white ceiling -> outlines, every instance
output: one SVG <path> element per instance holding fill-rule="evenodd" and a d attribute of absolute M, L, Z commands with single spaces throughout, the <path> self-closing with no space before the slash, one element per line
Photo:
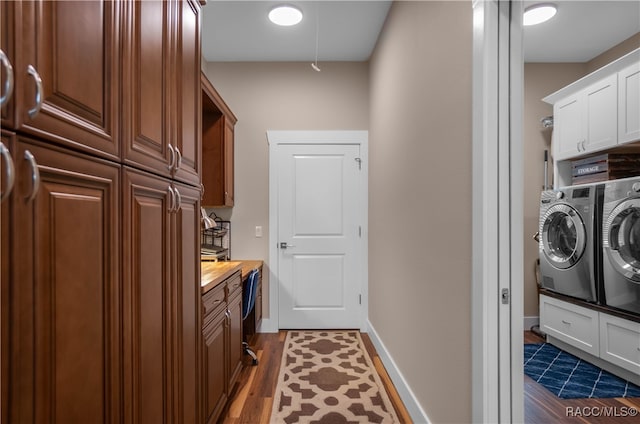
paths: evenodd
<path fill-rule="evenodd" d="M 206 61 L 315 61 L 316 31 L 318 27 L 318 61 L 367 61 L 374 47 L 392 1 L 372 0 L 339 1 L 325 0 L 308 1 L 304 0 L 278 1 L 209 0 L 203 10 L 202 33 L 202 50 Z M 524 34 L 525 62 L 586 62 L 636 33 L 640 32 L 640 1 L 634 0 L 613 1 L 571 0 L 552 1 L 558 5 L 558 12 L 552 20 L 537 26 L 525 27 Z M 303 11 L 304 19 L 299 25 L 292 27 L 279 27 L 268 21 L 267 14 L 272 7 L 281 3 L 294 4 Z M 542 1 L 546 0 L 524 2 L 525 6 Z"/>

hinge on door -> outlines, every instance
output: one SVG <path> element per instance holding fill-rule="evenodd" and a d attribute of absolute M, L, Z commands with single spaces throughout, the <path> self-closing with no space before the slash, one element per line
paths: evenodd
<path fill-rule="evenodd" d="M 360 238 L 362 235 L 362 228 L 360 225 L 358 228 L 358 234 Z"/>
<path fill-rule="evenodd" d="M 359 303 L 361 306 L 362 302 L 362 296 L 363 295 L 359 294 Z"/>
<path fill-rule="evenodd" d="M 504 288 L 501 292 L 501 300 L 502 304 L 509 304 L 510 302 L 510 293 L 508 288 Z"/>
<path fill-rule="evenodd" d="M 355 158 L 355 160 L 358 164 L 359 171 L 360 169 L 361 171 L 362 163 L 362 159 L 360 158 Z"/>

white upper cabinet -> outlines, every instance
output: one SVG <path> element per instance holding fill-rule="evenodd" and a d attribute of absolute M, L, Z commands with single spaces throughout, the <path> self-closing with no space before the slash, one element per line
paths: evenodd
<path fill-rule="evenodd" d="M 635 63 L 625 68 L 618 73 L 618 142 L 622 144 L 635 141 L 640 139 L 640 63 Z"/>
<path fill-rule="evenodd" d="M 605 149 L 617 144 L 618 140 L 617 133 L 617 75 L 615 74 L 597 82 L 578 92 L 558 101 L 554 105 L 554 160 L 562 160 Z"/>

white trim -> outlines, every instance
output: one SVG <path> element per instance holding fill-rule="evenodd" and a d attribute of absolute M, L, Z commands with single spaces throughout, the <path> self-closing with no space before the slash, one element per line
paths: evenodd
<path fill-rule="evenodd" d="M 356 144 L 360 146 L 360 152 L 362 168 L 360 175 L 360 196 L 359 200 L 361 213 L 360 220 L 362 224 L 362 235 L 360 239 L 361 255 L 360 267 L 362 303 L 360 321 L 360 331 L 366 331 L 368 315 L 368 131 L 351 130 L 337 131 L 280 131 L 268 130 L 266 134 L 269 147 L 269 258 L 269 318 L 263 320 L 260 330 L 262 332 L 277 332 L 279 328 L 279 312 L 278 297 L 279 293 L 278 270 L 278 250 L 277 246 L 278 238 L 278 214 L 277 205 L 278 193 L 277 154 L 279 145 L 290 144 Z"/>
<path fill-rule="evenodd" d="M 475 0 L 473 4 L 473 58 L 472 143 L 473 147 L 472 160 L 472 301 L 471 309 L 472 349 L 472 379 L 471 383 L 472 405 L 472 421 L 476 423 L 499 422 L 498 359 L 498 278 L 497 263 L 498 239 L 495 233 L 498 227 L 497 170 L 495 163 L 497 156 L 497 146 L 491 146 L 498 137 L 498 68 L 498 4 L 494 1 Z"/>
<path fill-rule="evenodd" d="M 368 334 L 376 350 L 376 351 L 406 408 L 413 422 L 429 424 L 431 422 L 419 403 L 416 397 L 388 351 L 372 325 L 368 320 Z"/>
<path fill-rule="evenodd" d="M 539 316 L 524 316 L 523 319 L 523 330 L 529 330 L 534 326 L 539 326 L 540 320 L 539 321 Z"/>
<path fill-rule="evenodd" d="M 519 422 L 523 420 L 522 330 L 523 304 L 523 267 L 522 258 L 523 244 L 522 165 L 522 103 L 523 73 L 521 20 L 510 18 L 522 14 L 522 1 L 475 0 L 473 4 L 473 171 L 472 226 L 472 418 L 473 422 Z M 510 300 L 506 305 L 501 302 L 502 290 L 509 290 Z"/>

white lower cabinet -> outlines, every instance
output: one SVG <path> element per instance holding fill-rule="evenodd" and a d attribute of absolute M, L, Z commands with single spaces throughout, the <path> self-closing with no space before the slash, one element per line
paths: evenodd
<path fill-rule="evenodd" d="M 551 342 L 555 339 L 580 350 L 572 354 L 581 357 L 580 351 L 585 352 L 591 355 L 585 359 L 593 363 L 637 384 L 640 373 L 640 323 L 625 319 L 592 309 L 584 307 L 552 297 L 540 295 L 540 327 L 543 332 L 552 337 Z M 571 349 L 558 345 L 564 349 Z"/>
<path fill-rule="evenodd" d="M 613 316 L 602 313 L 601 312 L 599 317 L 600 329 L 600 357 L 605 360 L 630 371 L 636 374 L 640 375 L 640 323 L 633 322 Z"/>
<path fill-rule="evenodd" d="M 542 331 L 564 342 L 589 353 L 595 356 L 599 356 L 599 350 L 600 346 L 599 339 L 598 312 L 594 310 L 586 308 L 570 303 L 565 302 L 557 299 L 541 295 L 540 298 L 540 326 Z"/>

